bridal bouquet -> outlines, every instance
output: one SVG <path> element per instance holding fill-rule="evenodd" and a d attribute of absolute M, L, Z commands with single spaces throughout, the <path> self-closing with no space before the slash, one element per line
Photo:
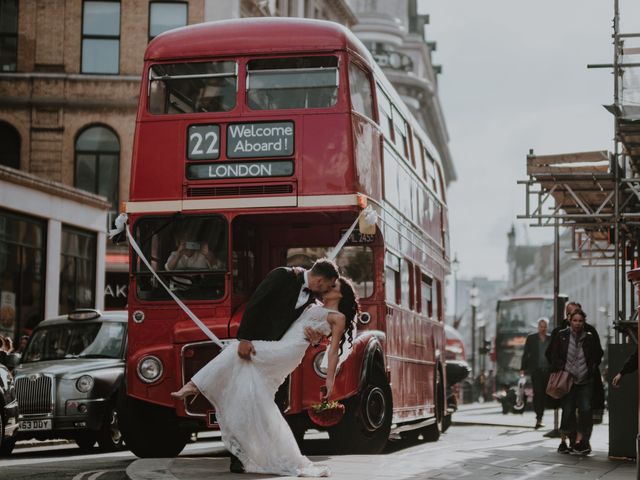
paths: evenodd
<path fill-rule="evenodd" d="M 330 402 L 325 399 L 322 403 L 313 405 L 308 411 L 309 418 L 317 425 L 324 427 L 330 427 L 335 425 L 340 422 L 345 412 L 345 406 L 337 401 L 332 401 Z"/>

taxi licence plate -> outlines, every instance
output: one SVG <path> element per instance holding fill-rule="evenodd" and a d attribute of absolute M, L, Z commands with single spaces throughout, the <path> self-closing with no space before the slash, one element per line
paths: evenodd
<path fill-rule="evenodd" d="M 21 420 L 20 423 L 19 429 L 25 431 L 51 430 L 52 426 L 51 419 L 38 419 L 34 420 Z"/>

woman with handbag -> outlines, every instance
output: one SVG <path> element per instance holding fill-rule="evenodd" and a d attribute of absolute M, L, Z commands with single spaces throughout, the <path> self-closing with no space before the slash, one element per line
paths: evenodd
<path fill-rule="evenodd" d="M 552 339 L 546 353 L 550 363 L 552 372 L 566 371 L 571 375 L 572 384 L 567 394 L 561 399 L 562 413 L 560 428 L 562 439 L 558 449 L 559 453 L 570 453 L 566 443 L 566 436 L 571 432 L 573 423 L 577 424 L 576 442 L 572 452 L 585 456 L 591 452 L 589 441 L 593 425 L 592 412 L 592 401 L 595 375 L 599 374 L 598 367 L 604 354 L 597 337 L 585 329 L 586 314 L 580 309 L 575 309 L 569 317 L 569 327 L 558 332 Z M 576 419 L 576 408 L 578 415 Z"/>

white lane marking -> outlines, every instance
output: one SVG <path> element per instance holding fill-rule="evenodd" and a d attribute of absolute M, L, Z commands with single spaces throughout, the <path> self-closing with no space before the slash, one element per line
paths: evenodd
<path fill-rule="evenodd" d="M 72 480 L 85 480 L 85 475 L 87 475 L 86 480 L 95 480 L 104 473 L 111 471 L 112 470 L 91 470 L 93 471 L 88 471 L 82 472 L 74 476 Z"/>

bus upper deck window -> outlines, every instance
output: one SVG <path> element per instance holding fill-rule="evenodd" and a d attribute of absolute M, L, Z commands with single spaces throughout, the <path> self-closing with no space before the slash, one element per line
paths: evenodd
<path fill-rule="evenodd" d="M 326 108 L 334 106 L 337 100 L 339 78 L 338 71 L 338 58 L 333 56 L 316 56 L 310 57 L 264 59 L 249 61 L 247 67 L 247 99 L 249 107 L 255 110 L 269 110 L 303 108 Z"/>
<path fill-rule="evenodd" d="M 148 104 L 149 111 L 153 114 L 171 114 L 231 111 L 235 106 L 237 94 L 237 64 L 232 61 L 221 61 L 219 62 L 198 62 L 171 64 L 157 64 L 152 66 L 149 73 Z"/>

